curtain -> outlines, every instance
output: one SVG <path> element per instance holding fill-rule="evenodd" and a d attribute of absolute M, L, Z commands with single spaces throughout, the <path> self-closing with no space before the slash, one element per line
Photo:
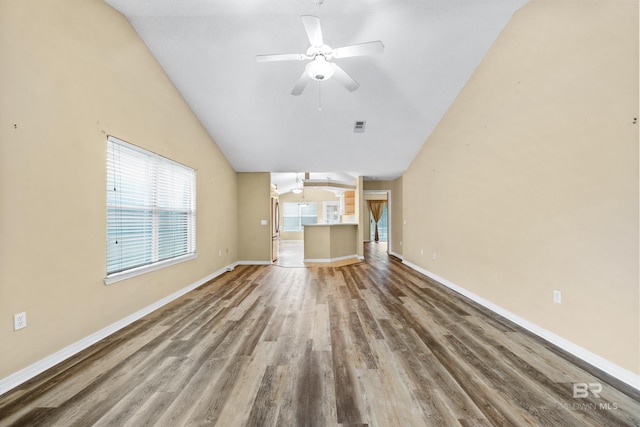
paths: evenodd
<path fill-rule="evenodd" d="M 375 224 L 375 241 L 378 242 L 379 240 L 378 226 L 378 222 L 382 214 L 384 205 L 387 203 L 383 200 L 368 200 L 368 205 L 373 217 Z"/>

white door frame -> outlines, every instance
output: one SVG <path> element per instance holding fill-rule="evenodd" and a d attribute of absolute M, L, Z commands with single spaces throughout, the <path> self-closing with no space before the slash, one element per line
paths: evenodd
<path fill-rule="evenodd" d="M 362 194 L 375 194 L 386 193 L 387 199 L 387 253 L 392 253 L 392 207 L 391 190 L 364 190 Z M 370 212 L 367 204 L 365 204 L 368 213 L 370 218 Z"/>

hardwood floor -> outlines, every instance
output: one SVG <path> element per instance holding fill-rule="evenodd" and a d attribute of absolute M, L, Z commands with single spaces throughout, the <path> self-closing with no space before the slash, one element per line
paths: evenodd
<path fill-rule="evenodd" d="M 181 426 L 185 425 L 256 426 L 490 426 L 550 425 L 557 426 L 595 426 L 640 425 L 640 393 L 566 355 L 560 350 L 401 264 L 369 243 L 365 262 L 339 267 L 284 268 L 276 266 L 240 266 L 197 289 L 15 389 L 0 397 L 0 425 L 45 426 Z M 600 397 L 573 398 L 573 383 L 602 384 Z"/>

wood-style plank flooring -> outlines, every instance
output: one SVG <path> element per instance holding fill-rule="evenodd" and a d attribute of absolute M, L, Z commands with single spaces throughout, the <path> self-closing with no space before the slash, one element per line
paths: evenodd
<path fill-rule="evenodd" d="M 187 425 L 254 426 L 519 426 L 523 425 L 584 426 L 640 425 L 640 393 L 602 374 L 529 333 L 401 264 L 373 243 L 367 245 L 366 262 L 338 267 L 286 268 L 275 266 L 239 266 L 0 397 L 0 425 L 39 426 L 183 426 Z M 601 383 L 600 397 L 573 398 L 573 383 Z"/>

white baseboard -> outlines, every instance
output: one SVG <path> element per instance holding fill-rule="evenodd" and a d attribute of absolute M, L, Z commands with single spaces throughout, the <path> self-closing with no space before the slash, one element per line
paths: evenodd
<path fill-rule="evenodd" d="M 395 253 L 397 252 L 390 251 L 389 254 L 394 256 L 395 257 L 401 259 L 399 260 L 403 260 L 403 255 L 401 254 Z"/>
<path fill-rule="evenodd" d="M 270 265 L 274 263 L 271 261 L 262 260 L 258 261 L 245 260 L 243 261 L 238 261 L 233 264 L 234 267 L 240 265 Z"/>
<path fill-rule="evenodd" d="M 335 258 L 311 259 L 304 259 L 303 262 L 318 263 L 325 263 L 334 262 L 355 258 L 359 258 L 357 254 L 352 254 L 354 255 L 349 255 Z"/>
<path fill-rule="evenodd" d="M 0 380 L 0 395 L 1 395 L 25 382 L 48 369 L 58 364 L 123 328 L 200 286 L 212 279 L 235 267 L 234 263 L 201 279 L 122 319 L 76 342 L 30 365 L 23 369 Z"/>
<path fill-rule="evenodd" d="M 626 369 L 621 367 L 610 361 L 575 344 L 570 341 L 527 320 L 518 316 L 503 308 L 445 279 L 406 260 L 403 260 L 403 264 L 431 278 L 449 288 L 459 293 L 492 311 L 502 316 L 573 355 L 636 389 L 640 390 L 640 375 L 634 373 Z"/>

